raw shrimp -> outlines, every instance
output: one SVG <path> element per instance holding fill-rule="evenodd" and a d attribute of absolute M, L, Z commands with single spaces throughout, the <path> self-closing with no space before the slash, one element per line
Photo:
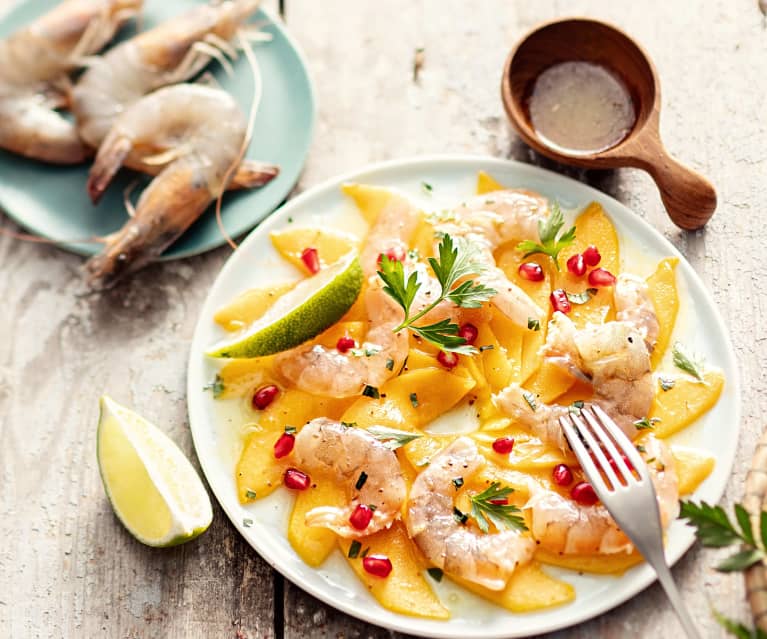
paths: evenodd
<path fill-rule="evenodd" d="M 345 426 L 338 422 L 324 418 L 316 418 L 304 426 L 296 437 L 293 455 L 296 465 L 311 475 L 315 474 L 332 478 L 337 484 L 345 487 L 349 496 L 349 504 L 343 508 L 327 506 L 314 508 L 306 514 L 306 525 L 329 528 L 342 537 L 358 537 L 371 534 L 390 526 L 399 515 L 407 493 L 406 484 L 396 454 L 382 442 L 363 429 Z M 371 522 L 362 531 L 350 524 L 350 518 L 358 505 L 374 506 Z M 356 487 L 363 471 L 367 477 L 361 487 Z"/>
<path fill-rule="evenodd" d="M 432 459 L 428 467 L 418 475 L 412 486 L 408 499 L 408 511 L 407 526 L 409 534 L 430 562 L 447 573 L 493 590 L 502 590 L 517 566 L 528 563 L 532 558 L 535 547 L 534 540 L 518 531 L 506 530 L 494 533 L 482 533 L 459 523 L 454 514 L 454 480 L 459 477 L 466 479 L 475 474 L 485 463 L 473 441 L 466 437 L 460 437 Z"/>
<path fill-rule="evenodd" d="M 641 335 L 632 323 L 621 321 L 614 321 L 577 330 L 571 320 L 561 313 L 555 312 L 549 324 L 547 339 L 542 349 L 543 356 L 566 370 L 573 376 L 591 383 L 594 391 L 594 401 L 607 412 L 631 439 L 636 435 L 635 422 L 647 416 L 653 399 L 653 389 L 649 354 Z M 517 384 L 512 384 L 495 396 L 496 405 L 505 413 L 524 424 L 542 439 L 567 451 L 567 443 L 558 422 L 559 417 L 568 413 L 569 407 L 555 405 L 549 406 L 538 402 L 534 411 L 525 397 L 525 391 Z"/>
<path fill-rule="evenodd" d="M 613 296 L 616 310 L 616 319 L 632 324 L 642 336 L 649 352 L 652 353 L 660 330 L 658 318 L 649 295 L 649 288 L 646 281 L 633 274 L 624 273 L 619 275 L 615 284 Z"/>
<path fill-rule="evenodd" d="M 81 65 L 83 57 L 97 52 L 112 38 L 119 27 L 140 10 L 143 0 L 66 0 L 27 26 L 0 42 L 0 147 L 28 157 L 49 162 L 69 164 L 81 162 L 92 154 L 81 141 L 74 125 L 54 110 L 67 104 L 67 74 Z"/>
<path fill-rule="evenodd" d="M 602 504 L 587 506 L 580 505 L 556 492 L 542 488 L 537 488 L 525 507 L 531 512 L 533 535 L 540 546 L 552 552 L 568 554 L 608 554 L 631 551 L 633 546 Z M 642 443 L 645 450 L 640 453 L 648 464 L 650 476 L 656 491 L 662 524 L 664 528 L 677 517 L 679 510 L 679 492 L 673 457 L 668 446 L 650 434 Z"/>
<path fill-rule="evenodd" d="M 236 51 L 229 42 L 237 33 L 245 30 L 244 23 L 258 8 L 261 0 L 226 0 L 216 4 L 198 6 L 184 14 L 167 21 L 116 46 L 101 56 L 90 60 L 88 68 L 79 79 L 72 92 L 72 108 L 82 140 L 95 149 L 99 146 L 120 114 L 143 96 L 159 88 L 187 80 L 203 69 L 214 57 L 227 64 L 224 55 L 235 57 Z M 124 159 L 124 166 L 155 175 L 163 166 L 155 160 L 169 150 L 160 141 L 147 138 L 144 146 L 134 148 Z M 276 175 L 275 168 L 245 160 L 235 173 L 229 188 L 250 188 L 261 185 Z M 101 183 L 91 183 L 89 191 L 94 203 L 102 196 Z"/>
<path fill-rule="evenodd" d="M 526 328 L 530 319 L 543 320 L 544 312 L 525 292 L 509 280 L 504 272 L 496 266 L 493 251 L 503 244 L 515 240 L 537 237 L 537 223 L 548 215 L 548 205 L 544 198 L 528 191 L 510 190 L 498 191 L 475 197 L 463 203 L 452 212 L 446 215 L 446 220 L 435 225 L 435 230 L 440 234 L 449 234 L 454 238 L 462 238 L 478 251 L 477 259 L 484 267 L 484 272 L 477 275 L 476 280 L 496 290 L 496 294 L 490 299 L 490 303 L 517 325 Z"/>
<path fill-rule="evenodd" d="M 329 349 L 321 345 L 304 345 L 277 355 L 275 363 L 278 370 L 291 384 L 303 391 L 322 396 L 337 397 L 359 396 L 366 385 L 378 387 L 399 371 L 408 354 L 408 331 L 392 332 L 404 318 L 403 310 L 383 291 L 381 279 L 371 276 L 365 295 L 367 314 L 370 319 L 370 326 L 364 343 L 358 348 L 342 353 L 335 348 Z"/>
<path fill-rule="evenodd" d="M 92 171 L 93 175 L 112 176 L 117 172 L 131 149 L 151 141 L 159 141 L 169 149 L 174 149 L 174 157 L 154 179 L 139 198 L 135 212 L 120 231 L 106 238 L 106 245 L 102 253 L 90 259 L 86 264 L 91 284 L 102 288 L 111 286 L 123 276 L 140 268 L 157 257 L 185 231 L 223 190 L 225 174 L 239 155 L 246 133 L 246 121 L 235 100 L 224 91 L 198 85 L 182 84 L 161 89 L 141 99 L 121 115 L 99 149 Z"/>

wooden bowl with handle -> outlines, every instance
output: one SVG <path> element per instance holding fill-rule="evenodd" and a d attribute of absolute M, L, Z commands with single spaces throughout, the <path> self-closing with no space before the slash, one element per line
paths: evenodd
<path fill-rule="evenodd" d="M 503 72 L 501 91 L 505 109 L 514 127 L 525 142 L 539 153 L 562 163 L 591 168 L 637 167 L 647 171 L 656 183 L 669 216 L 676 225 L 687 230 L 701 229 L 711 217 L 716 207 L 716 192 L 708 180 L 670 156 L 661 142 L 659 133 L 660 87 L 657 73 L 651 61 L 638 44 L 616 27 L 591 19 L 575 18 L 550 22 L 536 28 L 521 40 L 509 54 Z M 536 78 L 549 67 L 566 61 L 586 61 L 602 66 L 616 73 L 625 83 L 634 105 L 636 120 L 632 129 L 624 139 L 606 150 L 590 153 L 570 153 L 558 147 L 554 148 L 537 134 L 531 123 L 528 103 Z"/>

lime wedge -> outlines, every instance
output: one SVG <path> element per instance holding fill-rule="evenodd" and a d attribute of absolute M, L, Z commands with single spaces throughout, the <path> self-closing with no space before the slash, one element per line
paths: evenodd
<path fill-rule="evenodd" d="M 194 539 L 208 528 L 212 519 L 211 503 L 202 482 L 191 464 L 174 442 L 148 421 L 106 396 L 102 396 L 100 403 L 101 410 L 97 434 L 97 457 L 104 488 L 117 517 L 135 538 L 146 545 L 157 547 L 173 546 Z"/>
<path fill-rule="evenodd" d="M 338 321 L 351 307 L 359 295 L 364 278 L 357 254 L 351 253 L 313 276 L 301 281 L 291 290 L 283 295 L 258 319 L 234 335 L 215 345 L 206 353 L 210 356 L 224 358 L 247 358 L 265 356 L 284 351 L 297 346 L 315 337 Z"/>

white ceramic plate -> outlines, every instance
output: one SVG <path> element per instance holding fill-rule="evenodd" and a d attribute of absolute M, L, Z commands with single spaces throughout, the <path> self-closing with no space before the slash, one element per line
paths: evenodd
<path fill-rule="evenodd" d="M 669 242 L 618 201 L 572 179 L 526 164 L 480 157 L 452 156 L 400 160 L 377 165 L 325 182 L 292 200 L 254 230 L 223 268 L 205 303 L 193 339 L 188 374 L 188 406 L 194 442 L 204 472 L 215 495 L 235 526 L 260 555 L 292 582 L 339 610 L 377 625 L 421 636 L 470 638 L 523 637 L 574 625 L 619 605 L 649 585 L 655 577 L 647 565 L 638 566 L 619 577 L 585 575 L 546 568 L 576 586 L 577 600 L 563 607 L 526 614 L 513 614 L 470 594 L 445 579 L 435 588 L 452 612 L 450 621 L 435 621 L 399 615 L 383 609 L 355 577 L 338 551 L 318 570 L 305 566 L 289 545 L 285 533 L 291 501 L 286 489 L 277 490 L 272 496 L 244 507 L 237 500 L 233 469 L 238 454 L 237 429 L 238 400 L 216 401 L 203 388 L 214 376 L 219 365 L 202 354 L 222 333 L 211 320 L 215 311 L 245 289 L 296 278 L 299 273 L 281 259 L 271 245 L 268 233 L 292 223 L 303 225 L 343 225 L 348 231 L 358 219 L 353 206 L 338 190 L 342 182 L 353 181 L 398 188 L 420 200 L 426 208 L 442 208 L 474 194 L 477 172 L 484 169 L 506 186 L 531 188 L 569 208 L 580 208 L 593 200 L 600 202 L 611 217 L 620 235 L 623 262 L 640 275 L 649 275 L 660 257 L 679 256 L 678 276 L 682 301 L 675 336 L 705 358 L 709 364 L 723 368 L 727 381 L 719 403 L 697 423 L 672 440 L 705 449 L 717 459 L 714 471 L 693 497 L 715 503 L 724 492 L 735 456 L 740 418 L 739 376 L 729 337 L 713 301 L 693 269 Z M 689 528 L 677 520 L 668 531 L 667 555 L 675 563 L 694 540 Z M 434 187 L 431 196 L 421 187 L 424 180 Z"/>

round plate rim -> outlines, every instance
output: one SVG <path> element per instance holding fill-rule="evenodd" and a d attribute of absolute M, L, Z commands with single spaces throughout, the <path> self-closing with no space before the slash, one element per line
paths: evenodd
<path fill-rule="evenodd" d="M 310 117 L 307 134 L 307 144 L 302 151 L 303 161 L 293 180 L 271 198 L 272 203 L 262 208 L 262 213 L 252 219 L 246 227 L 232 233 L 235 237 L 252 232 L 254 228 L 286 202 L 299 180 L 306 164 L 310 151 L 318 117 L 317 94 L 313 78 L 309 71 L 309 67 L 306 56 L 301 46 L 288 30 L 283 22 L 269 9 L 261 6 L 259 12 L 265 14 L 269 21 L 269 26 L 275 28 L 286 41 L 295 53 L 301 67 L 304 71 L 309 98 Z M 164 253 L 155 261 L 168 262 L 200 255 L 224 246 L 228 241 L 222 235 L 214 242 L 206 242 L 195 247 L 169 254 Z M 6 205 L 0 196 L 0 212 L 24 229 L 43 239 L 55 241 L 57 238 L 51 236 L 43 229 L 28 223 L 25 217 Z M 55 242 L 56 247 L 77 255 L 88 257 L 96 254 L 99 249 L 85 248 L 91 244 L 82 241 L 74 242 Z M 6 13 L 0 15 L 0 24 L 13 20 L 14 13 L 23 10 L 23 2 L 19 2 Z"/>
<path fill-rule="evenodd" d="M 193 406 L 193 397 L 200 395 L 201 379 L 197 373 L 204 356 L 201 340 L 204 324 L 210 321 L 210 304 L 220 281 L 224 281 L 240 256 L 246 255 L 248 248 L 262 233 L 266 233 L 314 198 L 346 182 L 375 179 L 371 174 L 389 170 L 406 168 L 422 172 L 435 165 L 474 165 L 473 171 L 498 169 L 528 172 L 572 184 L 592 192 L 600 199 L 636 218 L 636 222 L 645 228 L 670 256 L 677 257 L 686 277 L 703 290 L 705 302 L 711 307 L 713 322 L 725 340 L 726 361 L 721 366 L 734 372 L 726 381 L 732 389 L 734 407 L 729 448 L 723 457 L 717 457 L 717 466 L 726 468 L 723 481 L 711 489 L 717 502 L 724 493 L 732 473 L 741 426 L 741 399 L 740 374 L 729 333 L 711 293 L 684 256 L 672 243 L 624 204 L 591 186 L 553 171 L 521 162 L 488 156 L 465 154 L 437 154 L 411 157 L 370 164 L 324 181 L 306 190 L 280 207 L 267 221 L 253 230 L 223 266 L 211 287 L 201 310 L 191 343 L 187 373 L 187 404 L 193 441 L 202 470 L 214 495 L 236 529 L 267 563 L 296 585 L 328 605 L 360 620 L 395 631 L 439 639 L 495 639 L 530 636 L 509 630 L 493 633 L 480 629 L 473 632 L 468 628 L 450 629 L 450 621 L 437 621 L 392 613 L 378 606 L 373 612 L 360 609 L 354 602 L 334 599 L 321 589 L 306 584 L 288 567 L 279 565 L 257 548 L 257 541 L 229 507 L 210 478 L 208 456 L 200 453 L 199 430 L 205 425 Z M 618 594 L 585 611 L 554 620 L 534 629 L 534 633 L 546 633 L 574 626 L 614 609 L 652 584 L 657 578 L 648 564 L 633 568 L 627 575 L 636 571 L 635 579 Z M 696 539 L 691 531 L 675 554 L 666 557 L 672 567 L 689 549 Z M 393 615 L 394 619 L 383 621 L 376 616 L 376 610 L 381 614 Z M 508 614 L 511 621 L 515 614 L 499 608 L 499 614 Z"/>

